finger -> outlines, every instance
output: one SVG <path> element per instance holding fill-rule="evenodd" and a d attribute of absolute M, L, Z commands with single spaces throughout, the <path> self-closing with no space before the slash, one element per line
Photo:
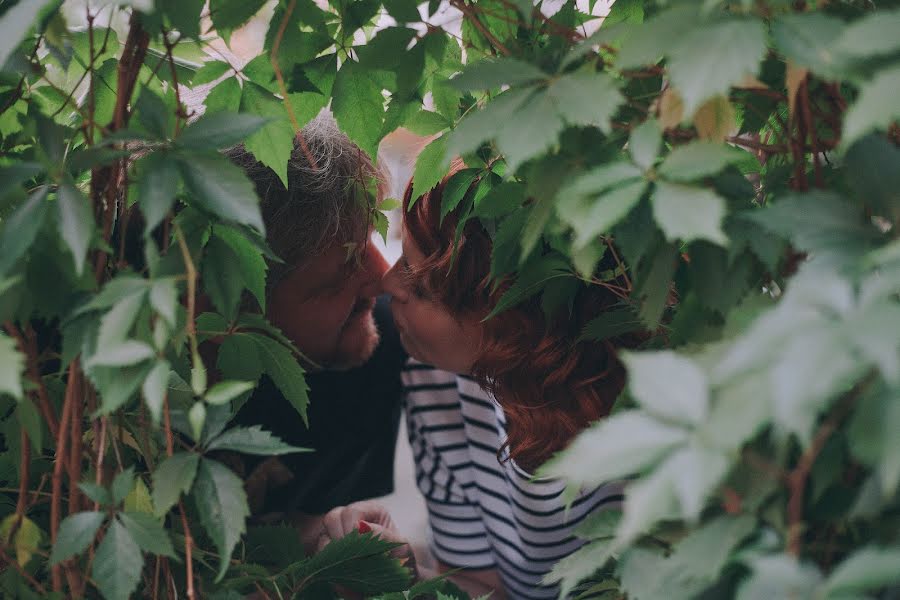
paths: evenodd
<path fill-rule="evenodd" d="M 348 531 L 344 526 L 344 513 L 348 512 L 347 507 L 338 507 L 327 513 L 323 519 L 323 525 L 328 536 L 332 539 L 339 539 L 345 536 Z"/>
<path fill-rule="evenodd" d="M 317 553 L 321 551 L 333 540 L 329 537 L 325 532 L 318 537 L 316 544 L 316 548 L 315 552 Z"/>

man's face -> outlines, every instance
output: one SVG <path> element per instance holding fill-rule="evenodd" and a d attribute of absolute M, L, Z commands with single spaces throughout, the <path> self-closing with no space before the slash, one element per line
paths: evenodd
<path fill-rule="evenodd" d="M 290 272 L 270 293 L 267 315 L 272 323 L 283 331 L 304 355 L 319 366 L 329 369 L 346 369 L 361 365 L 372 355 L 379 341 L 379 335 L 374 321 L 373 312 L 376 297 L 382 292 L 381 279 L 387 268 L 386 260 L 372 243 L 368 243 L 359 255 L 348 260 L 346 248 L 337 244 Z"/>

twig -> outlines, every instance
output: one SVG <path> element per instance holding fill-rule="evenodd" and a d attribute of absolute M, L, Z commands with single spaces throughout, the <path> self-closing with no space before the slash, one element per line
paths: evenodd
<path fill-rule="evenodd" d="M 21 455 L 20 460 L 20 478 L 16 510 L 16 520 L 6 539 L 12 539 L 16 532 L 19 528 L 24 518 L 27 507 L 27 492 L 29 487 L 31 454 L 30 441 L 26 430 L 22 426 L 20 438 L 20 451 Z"/>
<path fill-rule="evenodd" d="M 185 539 L 185 555 L 187 586 L 186 594 L 189 600 L 195 600 L 194 580 L 193 573 L 192 557 L 193 539 L 186 514 L 183 501 L 179 499 L 179 508 Z"/>
<path fill-rule="evenodd" d="M 831 435 L 853 408 L 862 388 L 866 384 L 862 384 L 842 401 L 834 411 L 822 424 L 814 436 L 812 442 L 800 458 L 796 466 L 788 475 L 788 488 L 790 493 L 787 508 L 788 524 L 787 528 L 788 538 L 787 546 L 790 553 L 795 556 L 800 556 L 803 510 L 804 492 L 809 475 L 816 460 Z"/>
<path fill-rule="evenodd" d="M 31 331 L 27 339 L 11 321 L 4 322 L 4 328 L 10 336 L 15 339 L 20 350 L 26 357 L 26 366 L 29 378 L 36 387 L 37 393 L 37 404 L 46 422 L 52 436 L 57 437 L 59 428 L 59 424 L 45 385 L 39 371 L 36 342 Z M 30 327 L 26 332 L 30 331 Z"/>
<path fill-rule="evenodd" d="M 70 514 L 78 511 L 80 502 L 80 492 L 76 483 L 81 480 L 81 470 L 83 447 L 82 434 L 84 403 L 80 396 L 74 403 L 70 432 L 71 450 L 69 454 L 68 473 L 70 484 L 68 510 Z M 74 373 L 79 387 L 83 392 L 84 386 L 84 379 L 81 372 L 78 368 Z"/>
<path fill-rule="evenodd" d="M 627 291 L 630 292 L 634 289 L 632 283 L 628 276 L 626 267 L 619 257 L 616 251 L 611 239 L 607 237 L 604 240 L 611 252 L 616 263 L 617 269 L 622 272 L 622 276 L 625 281 Z"/>
<path fill-rule="evenodd" d="M 498 50 L 505 56 L 511 56 L 511 51 L 501 43 L 496 38 L 480 21 L 477 16 L 468 5 L 465 4 L 464 0 L 450 0 L 450 4 L 462 12 L 464 15 L 472 24 L 485 38 L 492 46 Z"/>
<path fill-rule="evenodd" d="M 42 596 L 47 595 L 46 589 L 15 560 L 8 555 L 5 547 L 0 547 L 0 558 L 6 563 L 13 566 L 20 575 Z"/>
<path fill-rule="evenodd" d="M 308 147 L 302 134 L 301 128 L 291 105 L 284 78 L 278 60 L 278 51 L 287 27 L 289 20 L 296 5 L 296 0 L 291 0 L 287 7 L 280 23 L 279 28 L 274 39 L 270 55 L 270 61 L 274 71 L 279 87 L 280 92 L 282 96 L 282 100 L 294 129 L 297 140 L 308 163 L 314 171 L 318 171 L 317 162 Z"/>
<path fill-rule="evenodd" d="M 56 543 L 61 516 L 62 486 L 63 471 L 67 463 L 66 453 L 69 425 L 75 400 L 74 383 L 76 379 L 74 373 L 77 368 L 77 358 L 69 365 L 69 376 L 64 397 L 61 421 L 56 439 L 56 455 L 52 479 L 52 491 L 50 525 L 52 543 Z M 58 564 L 52 567 L 52 586 L 54 591 L 62 591 L 62 565 Z M 78 482 L 70 482 L 73 487 Z"/>

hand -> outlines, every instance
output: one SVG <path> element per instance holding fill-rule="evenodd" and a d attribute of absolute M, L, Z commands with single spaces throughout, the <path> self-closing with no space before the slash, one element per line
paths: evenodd
<path fill-rule="evenodd" d="M 342 538 L 354 530 L 364 533 L 370 532 L 375 536 L 387 541 L 403 544 L 395 548 L 390 552 L 391 556 L 398 559 L 418 578 L 415 556 L 407 539 L 400 534 L 387 510 L 378 502 L 366 500 L 333 509 L 322 518 L 322 526 L 317 544 L 317 551 L 319 551 L 332 541 Z"/>

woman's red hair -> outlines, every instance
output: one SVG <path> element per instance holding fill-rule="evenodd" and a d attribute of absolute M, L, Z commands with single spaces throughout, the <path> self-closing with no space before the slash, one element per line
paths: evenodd
<path fill-rule="evenodd" d="M 620 301 L 613 293 L 599 286 L 584 286 L 576 296 L 571 314 L 548 321 L 537 296 L 484 321 L 482 339 L 471 375 L 497 399 L 506 414 L 509 457 L 530 472 L 569 443 L 574 436 L 592 422 L 608 415 L 625 382 L 625 372 L 614 351 L 617 346 L 634 346 L 635 340 L 578 341 L 582 329 L 589 320 Z M 420 278 L 435 302 L 442 304 L 454 317 L 483 319 L 512 283 L 508 280 L 495 287 L 489 277 L 492 241 L 478 219 L 468 219 L 454 251 L 454 240 L 460 216 L 458 208 L 441 219 L 442 195 L 448 180 L 465 166 L 459 161 L 454 161 L 448 174 L 437 186 L 419 198 L 410 209 L 412 186 L 408 186 L 403 201 L 406 233 L 426 258 L 412 276 Z"/>

